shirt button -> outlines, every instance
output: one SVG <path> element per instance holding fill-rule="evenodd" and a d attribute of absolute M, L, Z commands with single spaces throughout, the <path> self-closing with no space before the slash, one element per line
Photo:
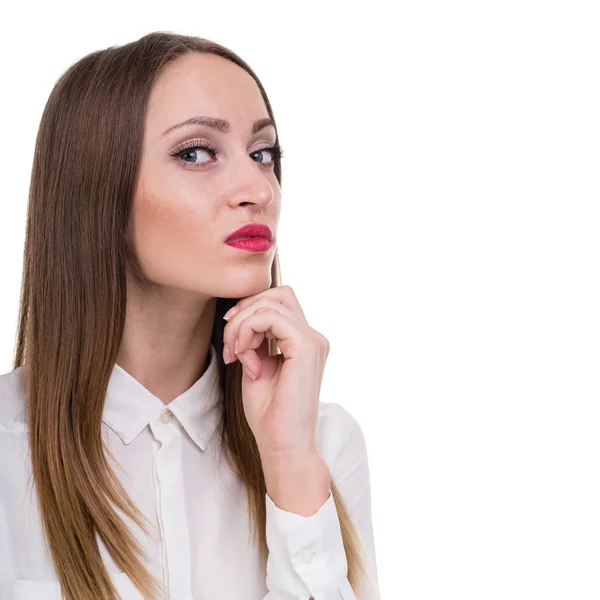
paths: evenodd
<path fill-rule="evenodd" d="M 314 554 L 311 550 L 306 549 L 301 552 L 300 557 L 302 561 L 304 564 L 308 564 L 312 562 Z"/>
<path fill-rule="evenodd" d="M 160 418 L 162 422 L 166 424 L 170 422 L 170 411 L 166 410 L 161 414 Z"/>

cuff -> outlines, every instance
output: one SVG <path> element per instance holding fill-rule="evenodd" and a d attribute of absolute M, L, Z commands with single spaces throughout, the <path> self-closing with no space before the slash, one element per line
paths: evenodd
<path fill-rule="evenodd" d="M 299 597 L 305 597 L 307 593 L 315 597 L 322 591 L 329 588 L 342 588 L 347 580 L 347 562 L 337 510 L 330 490 L 328 499 L 315 514 L 307 517 L 280 509 L 266 493 L 266 534 L 269 553 L 267 564 L 267 587 L 271 590 L 280 590 Z"/>

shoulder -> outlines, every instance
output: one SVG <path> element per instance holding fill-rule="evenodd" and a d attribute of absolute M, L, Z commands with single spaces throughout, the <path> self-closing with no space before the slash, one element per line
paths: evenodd
<path fill-rule="evenodd" d="M 333 474 L 342 457 L 350 450 L 356 450 L 361 451 L 364 440 L 361 428 L 355 417 L 341 404 L 334 402 L 321 402 L 319 406 L 319 416 L 317 430 L 317 440 L 319 453 L 328 465 Z"/>
<path fill-rule="evenodd" d="M 0 530 L 0 564 L 7 551 L 7 539 L 19 539 L 11 534 L 14 528 L 14 533 L 18 536 L 18 522 L 23 523 L 26 518 L 23 512 L 29 506 L 26 502 L 26 493 L 29 489 L 31 469 L 28 444 L 29 438 L 27 434 L 28 430 L 25 420 L 25 398 L 23 380 L 23 368 L 21 367 L 8 373 L 0 374 L 0 523 L 4 514 L 8 534 Z M 2 572 L 0 565 L 0 580 Z"/>
<path fill-rule="evenodd" d="M 25 404 L 24 367 L 22 366 L 14 370 L 0 375 L 0 434 L 6 432 L 25 431 L 27 428 L 26 423 Z"/>
<path fill-rule="evenodd" d="M 320 402 L 319 407 L 319 426 L 325 427 L 329 429 L 331 436 L 333 428 L 334 433 L 343 437 L 348 435 L 358 423 L 356 419 L 345 407 L 338 403 L 334 402 Z"/>

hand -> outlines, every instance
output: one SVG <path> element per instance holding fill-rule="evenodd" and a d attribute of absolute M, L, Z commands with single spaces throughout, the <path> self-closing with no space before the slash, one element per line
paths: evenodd
<path fill-rule="evenodd" d="M 304 460 L 311 461 L 318 456 L 316 436 L 320 390 L 325 365 L 330 349 L 329 341 L 321 334 L 309 326 L 292 288 L 284 285 L 242 299 L 225 316 L 230 318 L 224 329 L 224 342 L 230 349 L 231 362 L 238 358 L 245 368 L 242 382 L 243 404 L 246 418 L 255 437 L 261 456 L 300 463 Z M 269 356 L 267 339 L 275 339 L 282 355 Z M 256 373 L 256 379 L 252 379 L 246 369 Z M 238 346 L 235 354 L 236 340 Z"/>

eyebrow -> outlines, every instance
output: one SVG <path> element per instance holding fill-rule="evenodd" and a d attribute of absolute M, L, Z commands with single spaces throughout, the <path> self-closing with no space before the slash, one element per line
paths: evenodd
<path fill-rule="evenodd" d="M 194 116 L 182 122 L 172 126 L 163 133 L 161 137 L 163 137 L 172 131 L 183 127 L 195 125 L 203 125 L 211 128 L 217 131 L 226 133 L 230 131 L 231 124 L 228 121 L 223 119 L 204 116 Z M 276 129 L 275 122 L 270 118 L 263 118 L 254 122 L 252 129 L 252 135 L 253 135 L 267 126 L 272 126 Z"/>

